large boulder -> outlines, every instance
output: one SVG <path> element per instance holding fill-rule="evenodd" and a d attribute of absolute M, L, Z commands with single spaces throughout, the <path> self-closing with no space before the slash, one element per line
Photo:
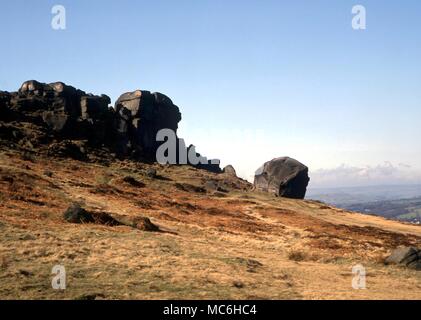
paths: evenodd
<path fill-rule="evenodd" d="M 178 124 L 181 119 L 181 114 L 178 107 L 174 105 L 170 98 L 160 93 L 151 93 L 150 91 L 142 90 L 136 90 L 136 91 L 125 93 L 119 97 L 115 104 L 115 108 L 117 112 L 122 108 L 125 108 L 129 110 L 133 119 L 141 118 L 144 122 L 149 121 L 159 127 L 164 128 L 168 128 L 176 131 L 178 127 Z"/>
<path fill-rule="evenodd" d="M 308 183 L 309 183 L 308 168 L 304 165 L 296 160 L 288 157 L 280 157 L 272 160 L 266 163 L 256 171 L 254 182 L 254 185 L 257 190 L 268 192 L 276 195 L 282 197 L 297 199 L 304 199 Z"/>
<path fill-rule="evenodd" d="M 124 134 L 118 145 L 118 150 L 125 153 L 124 156 L 130 154 L 141 155 L 147 158 L 155 158 L 155 153 L 159 145 L 156 140 L 156 136 L 159 130 L 164 129 L 171 129 L 176 133 L 181 116 L 179 109 L 168 97 L 160 93 L 154 93 L 144 90 L 137 90 L 132 92 L 127 92 L 120 96 L 116 102 L 115 107 L 118 117 L 115 123 L 117 132 Z"/>

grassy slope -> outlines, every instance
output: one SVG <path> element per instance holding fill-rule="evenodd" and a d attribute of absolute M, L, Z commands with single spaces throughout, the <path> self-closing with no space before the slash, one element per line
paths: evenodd
<path fill-rule="evenodd" d="M 13 152 L 1 152 L 0 157 L 0 298 L 40 298 L 77 299 L 93 298 L 118 299 L 170 299 L 174 298 L 189 299 L 325 299 L 340 298 L 363 299 L 398 298 L 421 299 L 421 273 L 393 266 L 384 266 L 381 259 L 399 245 L 421 245 L 421 227 L 343 211 L 317 202 L 281 199 L 257 192 L 234 190 L 228 193 L 214 192 L 182 191 L 175 183 L 199 186 L 212 177 L 245 186 L 243 182 L 233 181 L 222 175 L 217 176 L 188 167 L 156 167 L 163 179 L 147 178 L 145 171 L 150 165 L 114 161 L 109 167 L 70 160 L 55 160 L 40 158 L 30 161 Z M 112 227 L 97 225 L 71 225 L 62 220 L 62 212 L 74 201 L 80 202 L 90 209 L 130 216 L 147 216 L 165 232 L 143 232 L 126 226 Z M 68 275 L 66 291 L 51 290 L 51 268 L 57 264 L 65 265 Z M 367 268 L 367 290 L 354 290 L 351 286 L 352 276 L 351 267 L 360 262 Z M 144 183 L 145 187 L 134 187 L 121 179 L 128 175 Z M 51 178 L 45 174 L 46 169 L 52 172 Z"/>

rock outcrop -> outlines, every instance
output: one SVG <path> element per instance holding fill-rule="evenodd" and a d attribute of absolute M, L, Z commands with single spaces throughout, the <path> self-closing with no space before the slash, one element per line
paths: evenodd
<path fill-rule="evenodd" d="M 61 82 L 47 84 L 32 80 L 24 82 L 19 90 L 11 93 L 0 90 L 0 144 L 13 145 L 17 147 L 40 150 L 44 149 L 52 155 L 63 156 L 69 156 L 79 159 L 89 159 L 88 155 L 102 149 L 102 154 L 114 154 L 118 157 L 149 161 L 156 161 L 156 151 L 162 142 L 157 142 L 156 137 L 158 131 L 162 129 L 170 129 L 176 134 L 181 117 L 179 109 L 168 97 L 161 93 L 139 90 L 121 95 L 115 104 L 114 108 L 110 107 L 111 99 L 107 96 L 90 94 Z M 191 164 L 196 167 L 217 172 L 221 172 L 219 165 L 210 161 L 200 164 Z"/>
<path fill-rule="evenodd" d="M 171 129 L 176 133 L 178 128 L 178 124 L 181 119 L 181 114 L 178 107 L 174 105 L 170 98 L 160 93 L 152 93 L 148 91 L 138 90 L 137 91 L 126 93 L 120 96 L 115 105 L 115 109 L 118 116 L 116 120 L 118 133 L 121 139 L 119 144 L 122 148 L 121 153 L 126 154 L 132 152 L 145 155 L 150 158 L 154 156 L 159 145 L 156 141 L 157 132 L 162 129 Z"/>
<path fill-rule="evenodd" d="M 413 247 L 403 247 L 395 249 L 390 256 L 385 259 L 385 264 L 395 264 L 404 266 L 410 268 L 410 269 L 421 270 L 421 249 Z"/>
<path fill-rule="evenodd" d="M 277 158 L 265 163 L 264 165 L 257 170 L 255 174 L 254 185 L 257 190 L 268 192 L 276 195 L 282 197 L 297 199 L 304 199 L 308 183 L 309 183 L 308 168 L 304 165 L 296 160 L 288 157 L 280 157 L 282 158 Z"/>
<path fill-rule="evenodd" d="M 51 135 L 61 139 L 87 140 L 94 145 L 99 145 L 111 140 L 109 140 L 111 132 L 106 130 L 110 125 L 111 116 L 108 106 L 110 102 L 110 98 L 106 95 L 96 96 L 77 89 L 60 82 L 46 84 L 32 80 L 24 82 L 18 92 L 9 93 L 0 95 L 0 120 L 4 122 L 30 123 L 40 127 L 42 138 L 39 134 L 33 138 L 35 144 L 40 143 L 37 139 L 45 141 L 47 136 Z"/>

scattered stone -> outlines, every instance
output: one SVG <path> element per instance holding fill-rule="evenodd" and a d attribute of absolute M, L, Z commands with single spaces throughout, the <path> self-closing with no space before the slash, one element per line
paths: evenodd
<path fill-rule="evenodd" d="M 105 295 L 100 293 L 93 293 L 91 294 L 83 294 L 75 298 L 75 300 L 87 301 L 90 300 L 105 299 Z"/>
<path fill-rule="evenodd" d="M 216 190 L 218 192 L 225 193 L 229 193 L 229 191 L 228 190 L 223 188 L 224 187 L 218 186 Z"/>
<path fill-rule="evenodd" d="M 148 176 L 150 178 L 156 178 L 157 176 L 157 170 L 152 168 L 150 168 L 146 170 L 146 176 Z"/>
<path fill-rule="evenodd" d="M 72 204 L 65 212 L 63 216 L 65 220 L 66 221 L 70 223 L 78 223 L 76 224 L 83 223 L 94 223 L 95 221 L 91 213 L 88 212 L 84 209 L 78 204 Z"/>
<path fill-rule="evenodd" d="M 156 232 L 160 231 L 159 227 L 152 223 L 149 218 L 145 217 L 138 217 L 134 219 L 132 226 L 138 229 L 143 231 Z"/>
<path fill-rule="evenodd" d="M 221 198 L 227 197 L 227 194 L 222 192 L 220 192 L 216 191 L 212 193 L 212 196 L 216 197 Z"/>
<path fill-rule="evenodd" d="M 44 170 L 44 175 L 51 178 L 53 176 L 53 172 L 52 172 L 48 170 L 46 170 L 45 172 Z"/>
<path fill-rule="evenodd" d="M 0 178 L 1 181 L 4 181 L 10 183 L 8 184 L 13 184 L 15 180 L 16 179 L 12 176 L 10 175 L 1 175 Z"/>
<path fill-rule="evenodd" d="M 29 277 L 34 275 L 33 273 L 27 270 L 21 269 L 18 271 L 20 275 L 22 275 L 26 277 Z"/>
<path fill-rule="evenodd" d="M 78 204 L 72 204 L 66 211 L 63 216 L 65 220 L 70 223 L 80 224 L 83 223 L 91 223 L 104 225 L 109 226 L 127 226 L 138 229 L 144 231 L 155 232 L 160 231 L 159 227 L 152 223 L 149 218 L 145 217 L 135 217 L 135 218 L 113 214 L 105 212 L 89 212 L 83 208 Z"/>
<path fill-rule="evenodd" d="M 77 160 L 86 160 L 87 157 L 86 150 L 83 145 L 83 142 L 77 141 L 73 141 L 66 140 L 50 144 L 46 153 L 50 156 L 61 157 L 68 157 Z"/>
<path fill-rule="evenodd" d="M 385 264 L 389 265 L 390 264 L 402 265 L 415 270 L 421 270 L 421 249 L 413 247 L 401 247 L 396 249 L 392 252 L 390 256 L 385 259 Z"/>
<path fill-rule="evenodd" d="M 207 182 L 206 180 L 204 187 L 208 190 L 217 190 L 218 188 L 218 183 L 214 180 L 208 180 Z"/>
<path fill-rule="evenodd" d="M 229 191 L 222 186 L 222 181 L 213 180 L 209 180 L 205 182 L 204 186 L 206 190 L 211 191 L 215 191 L 224 193 L 228 193 Z"/>
<path fill-rule="evenodd" d="M 32 152 L 24 151 L 22 154 L 22 160 L 26 161 L 35 162 L 35 156 Z"/>
<path fill-rule="evenodd" d="M 224 167 L 223 172 L 224 173 L 231 176 L 237 177 L 236 171 L 232 165 L 226 165 L 228 166 Z"/>
<path fill-rule="evenodd" d="M 28 234 L 26 234 L 21 236 L 20 235 L 19 240 L 25 241 L 29 241 L 36 240 L 36 237 L 32 235 Z"/>
<path fill-rule="evenodd" d="M 288 157 L 284 157 L 280 158 L 277 158 L 265 163 L 263 166 L 256 171 L 254 182 L 254 186 L 258 190 L 271 193 L 277 196 L 296 199 L 304 199 L 309 181 L 308 172 L 308 168 L 304 165 L 296 160 Z"/>
<path fill-rule="evenodd" d="M 239 289 L 244 288 L 244 284 L 242 282 L 238 281 L 234 281 L 233 284 L 233 286 Z"/>
<path fill-rule="evenodd" d="M 110 226 L 117 226 L 126 225 L 120 221 L 112 216 L 108 213 L 104 212 L 94 212 L 96 213 L 91 213 L 93 217 L 94 221 L 94 223 L 99 224 Z"/>
<path fill-rule="evenodd" d="M 175 187 L 180 190 L 187 192 L 201 193 L 205 193 L 206 191 L 207 190 L 202 187 L 193 185 L 185 183 L 175 183 Z"/>
<path fill-rule="evenodd" d="M 123 181 L 131 185 L 132 186 L 137 187 L 141 188 L 139 187 L 144 187 L 145 185 L 145 184 L 135 179 L 135 178 L 131 176 L 127 176 L 123 178 Z"/>

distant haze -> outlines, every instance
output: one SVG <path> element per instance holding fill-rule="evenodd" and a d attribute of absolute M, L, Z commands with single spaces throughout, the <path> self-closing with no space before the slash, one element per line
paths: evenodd
<path fill-rule="evenodd" d="M 386 201 L 402 199 L 409 199 L 421 197 L 421 184 L 419 185 L 384 185 L 360 187 L 330 188 L 317 188 L 309 189 L 306 196 L 307 199 L 320 200 L 333 205 L 346 205 L 358 203 L 365 203 L 377 201 Z"/>

